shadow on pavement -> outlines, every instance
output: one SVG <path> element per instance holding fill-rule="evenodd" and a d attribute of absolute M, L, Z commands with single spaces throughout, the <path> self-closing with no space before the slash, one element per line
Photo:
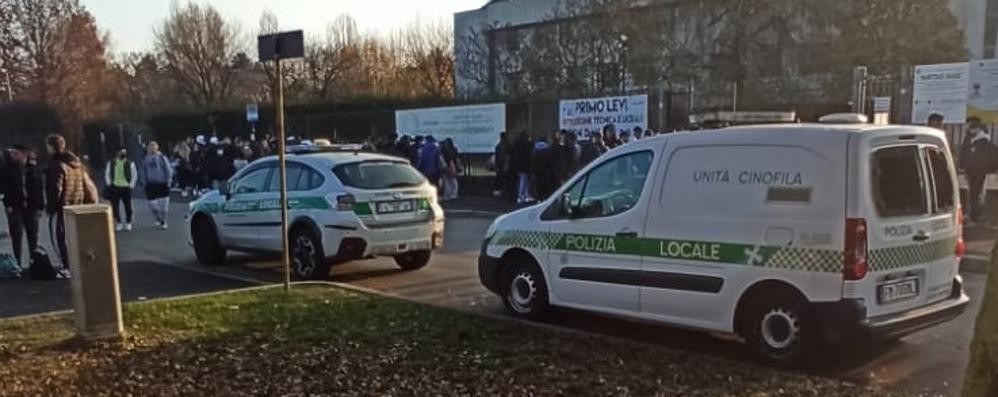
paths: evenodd
<path fill-rule="evenodd" d="M 118 265 L 122 299 L 126 301 L 143 300 L 248 287 L 252 284 L 151 262 L 125 262 Z M 72 309 L 70 279 L 63 279 L 43 281 L 23 278 L 0 280 L 0 317 L 9 317 Z"/>

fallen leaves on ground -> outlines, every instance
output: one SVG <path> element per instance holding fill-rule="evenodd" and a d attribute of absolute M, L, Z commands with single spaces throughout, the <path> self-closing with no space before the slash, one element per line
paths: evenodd
<path fill-rule="evenodd" d="M 417 396 L 487 395 L 648 396 L 884 396 L 879 390 L 818 377 L 778 371 L 713 357 L 619 341 L 552 331 L 394 300 L 317 287 L 296 289 L 289 297 L 278 291 L 246 292 L 181 301 L 140 303 L 127 307 L 128 336 L 124 342 L 82 345 L 65 342 L 66 319 L 53 319 L 28 325 L 0 322 L 0 395 L 144 395 L 167 396 L 192 395 L 312 395 L 349 396 L 388 395 Z M 14 333 L 33 331 L 53 336 L 48 339 L 16 337 Z"/>

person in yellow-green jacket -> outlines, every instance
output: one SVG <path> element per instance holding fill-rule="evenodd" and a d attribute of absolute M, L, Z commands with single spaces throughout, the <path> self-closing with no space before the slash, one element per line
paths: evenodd
<path fill-rule="evenodd" d="M 133 222 L 132 193 L 137 181 L 137 169 L 135 163 L 127 158 L 127 153 L 126 149 L 120 149 L 116 154 L 115 158 L 108 162 L 104 175 L 106 190 L 106 194 L 111 202 L 113 215 L 116 224 L 115 231 L 131 231 Z M 122 205 L 124 209 L 124 219 L 122 218 L 121 209 Z"/>

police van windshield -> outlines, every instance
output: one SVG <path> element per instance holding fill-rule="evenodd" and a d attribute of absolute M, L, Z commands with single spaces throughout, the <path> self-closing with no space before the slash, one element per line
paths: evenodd
<path fill-rule="evenodd" d="M 403 162 L 389 161 L 365 161 L 340 165 L 334 168 L 333 171 L 343 185 L 360 189 L 373 190 L 421 186 L 426 180 L 418 171 Z"/>

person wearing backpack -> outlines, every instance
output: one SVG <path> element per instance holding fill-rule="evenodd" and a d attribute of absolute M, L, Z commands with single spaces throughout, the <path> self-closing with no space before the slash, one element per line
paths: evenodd
<path fill-rule="evenodd" d="M 117 153 L 116 157 L 108 162 L 105 168 L 104 177 L 108 198 L 111 202 L 113 215 L 116 224 L 115 231 L 132 231 L 133 225 L 132 193 L 138 178 L 135 163 L 128 159 L 126 149 L 122 148 Z M 122 216 L 120 207 L 124 207 L 124 219 Z"/>
<path fill-rule="evenodd" d="M 984 185 L 988 174 L 995 171 L 995 165 L 998 158 L 997 149 L 991 141 L 989 135 L 981 123 L 972 121 L 969 125 L 967 134 L 964 138 L 964 142 L 961 148 L 961 166 L 966 172 L 968 184 L 968 191 L 969 223 L 982 223 Z"/>
<path fill-rule="evenodd" d="M 0 174 L 0 189 L 2 189 L 4 210 L 8 221 L 8 232 L 11 237 L 13 254 L 19 266 L 24 267 L 22 252 L 23 245 L 22 240 L 26 239 L 30 253 L 38 248 L 38 223 L 40 211 L 44 209 L 44 196 L 42 180 L 35 167 L 28 162 L 28 148 L 22 145 L 14 145 L 9 151 L 11 160 L 6 165 Z"/>
<path fill-rule="evenodd" d="M 80 159 L 66 148 L 66 141 L 60 134 L 51 134 L 46 139 L 46 148 L 50 157 L 45 179 L 46 189 L 46 211 L 49 216 L 50 231 L 52 239 L 64 267 L 68 266 L 68 255 L 65 238 L 65 223 L 63 213 L 64 207 L 87 204 L 94 204 L 98 202 L 98 194 L 97 189 Z"/>
<path fill-rule="evenodd" d="M 173 169 L 168 159 L 161 153 L 157 142 L 151 141 L 146 146 L 146 155 L 142 162 L 142 174 L 144 178 L 145 192 L 150 208 L 156 220 L 156 226 L 164 230 L 168 228 L 169 201 L 170 189 L 169 185 L 173 176 Z"/>

